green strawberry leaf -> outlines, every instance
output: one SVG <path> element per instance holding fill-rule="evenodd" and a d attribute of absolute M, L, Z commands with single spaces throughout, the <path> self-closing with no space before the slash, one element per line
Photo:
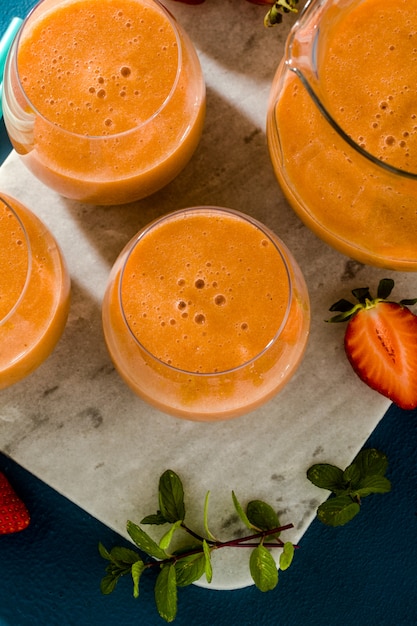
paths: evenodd
<path fill-rule="evenodd" d="M 377 298 L 384 299 L 388 298 L 390 295 L 393 289 L 394 285 L 394 280 L 390 278 L 384 278 L 380 280 L 377 291 Z"/>
<path fill-rule="evenodd" d="M 159 614 L 166 622 L 171 622 L 175 619 L 177 611 L 177 594 L 176 573 L 175 566 L 172 564 L 163 566 L 160 571 L 156 580 L 154 592 L 156 606 Z"/>
<path fill-rule="evenodd" d="M 129 520 L 127 523 L 127 531 L 129 535 L 136 545 L 147 554 L 157 559 L 161 560 L 165 559 L 167 555 L 163 549 L 144 531 L 136 524 Z"/>
<path fill-rule="evenodd" d="M 159 502 L 161 515 L 169 522 L 174 523 L 179 520 L 183 521 L 185 516 L 184 493 L 181 480 L 175 472 L 171 470 L 166 470 L 160 478 L 159 485 Z"/>
<path fill-rule="evenodd" d="M 278 582 L 278 572 L 276 564 L 271 554 L 263 545 L 260 545 L 251 552 L 250 559 L 250 572 L 253 580 L 257 588 L 264 592 L 274 589 Z"/>
<path fill-rule="evenodd" d="M 359 503 L 354 501 L 349 495 L 339 495 L 341 496 L 332 497 L 318 507 L 317 514 L 318 519 L 323 523 L 329 526 L 342 526 L 348 522 L 359 513 L 360 509 Z"/>

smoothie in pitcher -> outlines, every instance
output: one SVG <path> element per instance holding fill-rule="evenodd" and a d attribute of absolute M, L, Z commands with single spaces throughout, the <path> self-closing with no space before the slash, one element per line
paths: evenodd
<path fill-rule="evenodd" d="M 382 0 L 366 0 L 337 3 L 329 0 L 310 4 L 309 11 L 293 34 L 289 54 L 289 63 L 281 66 L 276 76 L 271 96 L 268 120 L 268 138 L 271 156 L 278 179 L 292 206 L 308 226 L 327 242 L 342 252 L 363 262 L 395 269 L 417 270 L 417 213 L 417 1 L 409 0 L 387 3 Z M 305 69 L 305 59 L 311 54 L 311 67 Z M 324 115 L 321 105 L 329 115 Z"/>

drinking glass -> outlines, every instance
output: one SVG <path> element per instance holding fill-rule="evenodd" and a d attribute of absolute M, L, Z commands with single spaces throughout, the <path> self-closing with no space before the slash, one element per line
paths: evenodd
<path fill-rule="evenodd" d="M 202 131 L 205 111 L 205 85 L 197 53 L 190 39 L 168 11 L 156 0 L 41 0 L 25 20 L 11 48 L 5 67 L 3 109 L 5 124 L 12 144 L 28 168 L 44 183 L 64 196 L 83 202 L 106 205 L 127 203 L 150 195 L 174 179 L 189 161 L 199 142 Z"/>
<path fill-rule="evenodd" d="M 186 419 L 211 421 L 233 418 L 253 410 L 271 398 L 288 383 L 301 361 L 308 339 L 310 315 L 308 292 L 301 271 L 285 244 L 263 224 L 241 212 L 219 207 L 196 207 L 176 211 L 160 218 L 145 227 L 126 245 L 113 266 L 103 301 L 103 327 L 108 350 L 118 372 L 131 389 L 143 399 L 164 412 Z"/>
<path fill-rule="evenodd" d="M 70 279 L 63 256 L 55 240 L 44 224 L 28 209 L 16 200 L 6 195 L 0 194 L 0 241 L 1 245 L 0 268 L 0 389 L 6 388 L 27 376 L 41 364 L 52 352 L 64 329 L 68 314 L 70 295 Z"/>

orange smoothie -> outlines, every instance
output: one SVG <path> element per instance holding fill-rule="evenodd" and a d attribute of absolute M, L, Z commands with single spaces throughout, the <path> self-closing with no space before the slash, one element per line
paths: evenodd
<path fill-rule="evenodd" d="M 113 268 L 103 304 L 103 325 L 109 352 L 121 376 L 135 392 L 162 411 L 193 420 L 216 420 L 234 417 L 255 408 L 273 396 L 292 376 L 304 353 L 309 327 L 309 309 L 307 292 L 301 273 L 285 246 L 269 231 L 257 222 L 237 212 L 213 207 L 202 207 L 176 212 L 158 220 L 143 230 L 122 252 Z"/>
<path fill-rule="evenodd" d="M 45 226 L 36 216 L 14 199 L 1 193 L 0 201 L 0 389 L 10 386 L 28 375 L 42 363 L 52 352 L 65 327 L 69 306 L 70 280 L 63 258 L 54 239 Z"/>
<path fill-rule="evenodd" d="M 336 3 L 330 0 L 324 4 L 314 3 L 290 38 L 288 64 L 282 63 L 276 75 L 271 94 L 267 130 L 270 153 L 277 177 L 289 201 L 302 220 L 320 237 L 343 253 L 365 263 L 400 270 L 417 270 L 417 80 L 417 0 L 399 0 L 393 4 L 381 0 L 367 0 Z M 294 68 L 300 71 L 333 121 L 329 122 L 323 114 Z M 336 129 L 337 124 L 347 137 L 347 141 Z"/>
<path fill-rule="evenodd" d="M 36 176 L 65 196 L 95 204 L 117 204 L 139 199 L 154 192 L 172 180 L 188 162 L 200 139 L 205 111 L 205 86 L 196 52 L 188 38 L 165 9 L 153 0 L 43 0 L 27 20 L 8 60 L 5 77 L 5 122 L 13 145 Z"/>

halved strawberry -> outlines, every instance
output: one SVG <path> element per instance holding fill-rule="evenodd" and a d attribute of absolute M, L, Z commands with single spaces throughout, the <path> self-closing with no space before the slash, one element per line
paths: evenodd
<path fill-rule="evenodd" d="M 351 291 L 360 303 L 355 305 L 343 299 L 334 304 L 329 310 L 342 312 L 330 319 L 330 322 L 348 321 L 344 342 L 345 352 L 356 374 L 370 387 L 388 398 L 398 406 L 404 409 L 413 409 L 417 407 L 417 317 L 405 306 L 415 304 L 417 299 L 402 300 L 398 303 L 387 300 L 395 283 L 392 279 L 382 279 L 379 284 L 377 298 L 373 299 L 367 287 Z"/>
<path fill-rule="evenodd" d="M 6 477 L 1 471 L 0 473 L 0 534 L 8 534 L 18 532 L 26 528 L 30 522 L 30 517 L 27 509 L 23 501 L 19 498 Z"/>

